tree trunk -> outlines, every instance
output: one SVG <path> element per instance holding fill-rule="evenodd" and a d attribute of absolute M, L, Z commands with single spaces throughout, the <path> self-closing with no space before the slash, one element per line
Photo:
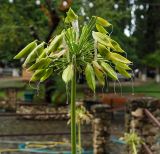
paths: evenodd
<path fill-rule="evenodd" d="M 160 68 L 158 66 L 156 69 L 156 78 L 155 79 L 157 83 L 160 83 Z"/>
<path fill-rule="evenodd" d="M 142 71 L 142 73 L 141 78 L 143 82 L 146 82 L 147 80 L 147 68 L 146 65 Z"/>

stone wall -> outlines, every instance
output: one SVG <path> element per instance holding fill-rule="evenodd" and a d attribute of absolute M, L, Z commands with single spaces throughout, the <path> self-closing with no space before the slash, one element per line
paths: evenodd
<path fill-rule="evenodd" d="M 16 109 L 17 95 L 17 90 L 15 89 L 9 88 L 11 89 L 8 89 L 4 92 L 6 92 L 6 96 L 7 96 L 4 100 L 0 100 L 0 109 L 2 109 L 10 111 L 15 111 Z"/>
<path fill-rule="evenodd" d="M 93 133 L 93 144 L 94 154 L 109 154 L 110 148 L 109 149 L 110 143 L 110 132 L 111 120 L 111 112 L 107 111 L 110 109 L 108 105 L 101 104 L 97 104 L 92 106 L 91 111 L 93 115 L 92 125 Z M 69 118 L 67 112 L 68 114 L 68 108 L 67 106 L 63 107 L 59 107 L 57 108 L 49 106 L 37 104 L 37 105 L 30 104 L 24 103 L 26 104 L 21 104 L 18 106 L 17 107 L 17 113 L 19 114 L 26 114 L 26 115 L 21 115 L 20 116 L 20 118 L 28 119 L 43 120 L 50 119 L 61 120 L 65 120 Z M 41 115 L 33 115 L 36 114 L 54 114 L 52 115 L 45 115 L 47 116 Z M 28 114 L 30 114 L 32 115 L 27 115 Z M 65 113 L 67 114 L 62 114 Z"/>
<path fill-rule="evenodd" d="M 92 110 L 94 117 L 92 122 L 93 132 L 93 144 L 94 154 L 109 154 L 110 148 L 109 149 L 110 136 L 111 116 L 110 112 L 108 110 L 110 109 L 108 105 L 97 104 L 92 106 Z"/>
<path fill-rule="evenodd" d="M 153 154 L 160 154 L 160 129 L 146 114 L 144 110 L 147 109 L 154 115 L 159 122 L 160 122 L 160 100 L 157 100 L 152 98 L 140 97 L 141 98 L 136 98 L 129 100 L 128 104 L 127 102 L 126 117 L 126 128 L 127 132 L 130 132 L 134 130 L 143 140 L 149 148 Z M 143 146 L 140 146 L 139 150 L 139 154 L 147 154 L 147 153 Z"/>
<path fill-rule="evenodd" d="M 25 104 L 18 105 L 17 108 L 16 113 L 21 114 L 27 114 L 25 115 L 21 115 L 20 117 L 25 119 L 40 120 L 47 120 L 51 119 L 60 120 L 67 120 L 69 118 L 68 115 L 68 108 L 67 106 L 57 107 L 50 106 L 38 104 L 36 105 L 29 104 L 25 103 Z M 36 114 L 40 114 L 41 115 L 36 115 Z M 27 115 L 30 114 L 32 115 Z M 45 115 L 46 114 L 48 115 Z"/>
<path fill-rule="evenodd" d="M 9 111 L 16 111 L 16 103 L 14 101 L 6 100 L 0 100 L 0 110 Z"/>

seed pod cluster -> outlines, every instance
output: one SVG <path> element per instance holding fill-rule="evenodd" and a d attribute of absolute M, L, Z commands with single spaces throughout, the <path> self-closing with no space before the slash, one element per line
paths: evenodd
<path fill-rule="evenodd" d="M 64 48 L 62 51 L 58 48 L 61 46 L 63 38 L 63 33 L 59 34 L 61 35 L 57 35 L 54 39 L 53 38 L 47 47 L 45 42 L 41 42 L 40 44 L 37 44 L 37 40 L 34 41 L 30 43 L 15 56 L 14 59 L 18 59 L 25 58 L 25 60 L 22 66 L 26 68 L 27 68 L 28 71 L 32 71 L 33 73 L 33 74 L 30 80 L 34 82 L 37 81 L 43 82 L 44 81 L 51 76 L 53 72 L 53 68 L 52 67 L 50 68 L 51 63 L 52 65 L 52 58 L 50 57 L 57 57 L 53 55 L 58 55 L 58 57 L 62 56 L 64 53 Z M 55 52 L 56 54 L 53 53 Z"/>
<path fill-rule="evenodd" d="M 14 57 L 15 59 L 26 58 L 24 62 L 23 67 L 27 68 L 28 70 L 33 72 L 33 76 L 31 77 L 31 81 L 36 81 L 43 82 L 54 73 L 52 72 L 61 73 L 63 81 L 67 84 L 72 80 L 75 71 L 84 73 L 87 81 L 88 86 L 95 92 L 96 86 L 96 79 L 103 87 L 105 84 L 105 76 L 106 76 L 114 80 L 118 80 L 117 72 L 128 78 L 131 78 L 131 74 L 128 72 L 131 70 L 130 65 L 133 63 L 124 56 L 125 52 L 117 42 L 110 37 L 109 28 L 112 28 L 112 25 L 106 20 L 100 17 L 93 16 L 89 21 L 80 28 L 78 24 L 78 17 L 71 8 L 69 10 L 65 19 L 66 27 L 61 33 L 52 39 L 51 39 L 49 43 L 34 41 L 30 43 L 23 49 Z"/>

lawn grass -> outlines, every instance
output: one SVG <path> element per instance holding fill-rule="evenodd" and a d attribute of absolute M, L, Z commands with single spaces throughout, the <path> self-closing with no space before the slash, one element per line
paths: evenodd
<path fill-rule="evenodd" d="M 152 82 L 138 87 L 135 87 L 135 91 L 136 93 L 141 92 L 148 96 L 157 97 L 155 98 L 160 98 L 160 82 L 159 84 L 154 82 Z"/>
<path fill-rule="evenodd" d="M 144 83 L 141 84 L 136 86 L 135 85 L 133 89 L 135 94 L 144 94 L 145 96 L 149 96 L 153 97 L 160 98 L 160 83 L 156 83 L 153 81 Z M 132 87 L 130 86 L 122 86 L 123 92 L 124 93 L 132 93 Z"/>
<path fill-rule="evenodd" d="M 160 99 L 160 83 L 156 83 L 153 81 L 149 81 L 149 82 L 137 84 L 135 84 L 134 89 L 134 93 L 137 94 L 154 97 Z M 24 100 L 24 95 L 25 91 L 33 91 L 33 89 L 28 85 L 30 84 L 25 83 L 19 82 L 15 81 L 17 82 L 12 83 L 10 82 L 6 82 L 0 83 L 1 84 L 0 87 L 4 87 L 0 89 L 0 98 L 1 100 L 6 98 L 5 92 L 5 88 L 10 87 L 8 86 L 15 87 L 20 87 L 22 86 L 23 88 L 19 90 L 18 95 L 18 99 L 23 100 Z M 38 97 L 37 94 L 36 90 L 34 90 L 35 94 L 35 95 L 34 99 L 36 103 L 37 102 L 44 100 L 44 87 L 43 83 L 40 87 L 40 93 Z M 132 89 L 132 85 L 130 82 L 129 84 L 121 83 L 122 85 L 122 94 L 129 94 L 133 92 Z M 86 88 L 86 86 L 82 87 L 79 84 L 80 88 L 76 88 L 80 90 L 77 91 L 77 99 L 82 99 L 84 98 L 86 94 L 84 92 L 84 88 Z M 114 92 L 113 84 L 112 83 L 109 87 L 108 93 L 109 92 L 111 93 Z M 120 93 L 120 88 L 117 84 L 116 88 L 116 92 L 119 93 Z"/>
<path fill-rule="evenodd" d="M 0 91 L 0 99 L 4 99 L 5 96 L 5 92 L 4 91 Z"/>

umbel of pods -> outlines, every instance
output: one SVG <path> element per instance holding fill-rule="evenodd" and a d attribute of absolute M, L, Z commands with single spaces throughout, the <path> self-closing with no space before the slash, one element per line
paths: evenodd
<path fill-rule="evenodd" d="M 78 17 L 71 8 L 70 8 L 65 19 L 66 28 L 62 30 L 60 34 L 56 36 L 48 43 L 43 42 L 38 44 L 38 42 L 34 41 L 29 44 L 17 54 L 14 58 L 16 59 L 25 58 L 23 66 L 24 67 L 33 72 L 33 74 L 30 81 L 35 82 L 43 82 L 54 73 L 62 74 L 62 78 L 66 84 L 70 85 L 71 93 L 71 99 L 70 103 L 71 113 L 71 136 L 72 150 L 72 154 L 77 154 L 76 143 L 76 107 L 75 103 L 76 97 L 76 72 L 84 72 L 88 85 L 92 90 L 95 94 L 96 86 L 96 79 L 103 87 L 105 83 L 105 76 L 118 81 L 117 72 L 128 78 L 131 78 L 131 75 L 127 71 L 132 69 L 128 66 L 133 63 L 123 56 L 121 55 L 125 52 L 116 41 L 112 39 L 108 31 L 107 32 L 108 27 L 112 26 L 108 21 L 100 17 L 94 16 L 90 19 L 88 23 L 83 25 L 81 29 L 79 26 Z"/>

